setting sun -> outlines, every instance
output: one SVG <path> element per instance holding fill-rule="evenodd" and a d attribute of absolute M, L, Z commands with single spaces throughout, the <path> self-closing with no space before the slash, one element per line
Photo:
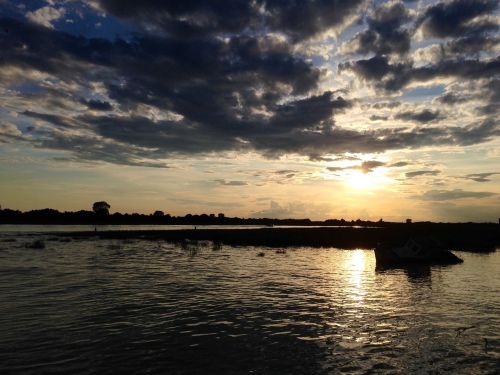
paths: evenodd
<path fill-rule="evenodd" d="M 360 172 L 358 171 L 353 171 L 347 175 L 345 181 L 346 183 L 349 187 L 362 190 L 367 189 L 373 188 L 373 179 L 369 174 Z"/>
<path fill-rule="evenodd" d="M 352 189 L 361 190 L 373 190 L 378 189 L 387 184 L 389 180 L 383 173 L 373 172 L 365 173 L 361 171 L 351 171 L 345 175 L 344 181 L 347 186 Z"/>

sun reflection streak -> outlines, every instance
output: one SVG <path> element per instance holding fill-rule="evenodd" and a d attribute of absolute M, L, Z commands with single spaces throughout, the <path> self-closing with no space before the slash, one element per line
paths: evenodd
<path fill-rule="evenodd" d="M 349 251 L 349 256 L 347 256 L 344 264 L 347 270 L 349 270 L 349 275 L 347 288 L 348 292 L 348 297 L 354 301 L 362 303 L 364 299 L 366 293 L 364 281 L 364 274 L 366 266 L 365 251 L 360 249 L 359 249 Z"/>

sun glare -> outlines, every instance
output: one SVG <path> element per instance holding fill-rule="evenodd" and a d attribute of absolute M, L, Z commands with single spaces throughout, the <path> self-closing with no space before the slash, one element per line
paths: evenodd
<path fill-rule="evenodd" d="M 364 190 L 373 188 L 374 180 L 369 173 L 363 173 L 359 171 L 354 171 L 345 176 L 345 180 L 346 184 L 350 187 L 355 189 Z"/>

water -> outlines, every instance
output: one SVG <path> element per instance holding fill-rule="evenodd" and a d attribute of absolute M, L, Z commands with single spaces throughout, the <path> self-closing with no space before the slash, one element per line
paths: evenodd
<path fill-rule="evenodd" d="M 459 266 L 376 272 L 373 251 L 305 248 L 287 249 L 285 255 L 267 248 L 213 246 L 210 242 L 178 246 L 164 242 L 137 240 L 120 241 L 88 239 L 63 242 L 61 238 L 46 237 L 46 250 L 26 249 L 24 244 L 40 237 L 3 235 L 0 241 L 0 373 L 40 374 L 49 372 L 79 374 L 100 373 L 207 374 L 265 374 L 408 373 L 495 374 L 500 366 L 500 252 L 484 255 L 458 253 L 465 261 Z"/>

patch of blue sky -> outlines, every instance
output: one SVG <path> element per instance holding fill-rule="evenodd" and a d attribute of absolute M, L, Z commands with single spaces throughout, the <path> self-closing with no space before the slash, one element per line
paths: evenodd
<path fill-rule="evenodd" d="M 27 82 L 25 83 L 16 84 L 8 86 L 8 90 L 19 93 L 24 94 L 36 94 L 40 93 L 44 91 L 44 88 L 39 86 L 39 85 L 32 83 Z"/>
<path fill-rule="evenodd" d="M 16 127 L 24 134 L 32 132 L 33 126 L 33 119 L 29 117 L 25 116 L 20 113 L 16 115 L 15 113 L 4 108 L 0 108 L 0 118 L 3 122 L 15 124 Z"/>
<path fill-rule="evenodd" d="M 15 117 L 9 116 L 10 118 L 10 122 L 16 125 L 16 126 L 23 134 L 27 134 L 36 135 L 34 131 L 32 130 L 36 129 L 33 125 L 33 119 L 30 118 L 26 116 L 19 116 Z M 4 118 L 3 115 L 2 113 L 2 118 Z"/>
<path fill-rule="evenodd" d="M 28 12 L 35 12 L 41 8 L 48 6 L 58 9 L 64 8 L 64 15 L 58 19 L 50 22 L 55 30 L 78 36 L 84 36 L 90 38 L 101 38 L 110 40 L 114 40 L 119 38 L 129 40 L 132 34 L 139 30 L 130 23 L 97 11 L 83 2 L 55 2 L 53 6 L 49 5 L 46 0 L 29 0 L 21 3 L 15 2 L 4 2 L 0 1 L 0 17 L 9 17 L 25 21 Z"/>
<path fill-rule="evenodd" d="M 88 38 L 99 38 L 111 40 L 120 39 L 129 39 L 133 33 L 138 31 L 133 25 L 129 23 L 96 11 L 95 9 L 89 7 L 84 4 L 78 3 L 73 4 L 69 3 L 65 8 L 66 11 L 65 16 L 52 23 L 57 30 L 70 34 L 80 36 L 84 36 Z"/>
<path fill-rule="evenodd" d="M 441 95 L 445 90 L 445 85 L 441 84 L 430 86 L 422 86 L 411 89 L 407 91 L 398 98 L 405 101 L 418 101 L 435 97 Z"/>
<path fill-rule="evenodd" d="M 0 14 L 2 17 L 23 18 L 28 11 L 34 11 L 47 5 L 46 0 L 27 0 L 25 1 L 0 1 Z"/>

